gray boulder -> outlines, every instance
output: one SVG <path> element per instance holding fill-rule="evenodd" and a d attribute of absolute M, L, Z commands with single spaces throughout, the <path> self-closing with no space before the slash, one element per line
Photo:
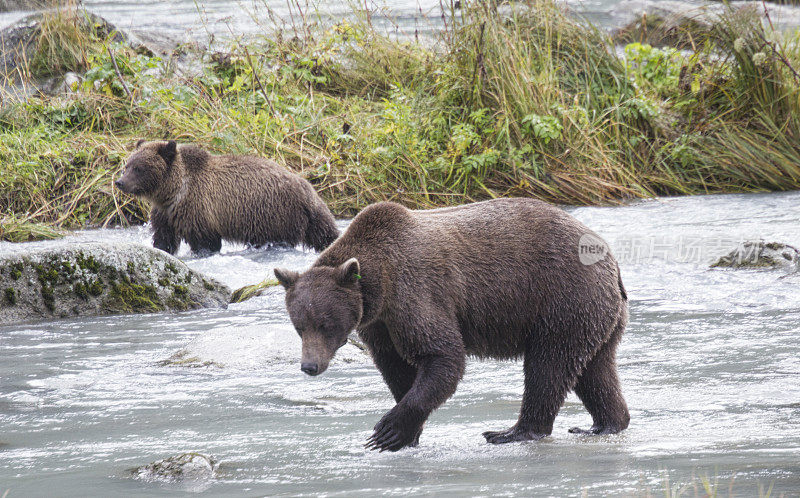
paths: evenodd
<path fill-rule="evenodd" d="M 144 313 L 171 310 L 180 311 L 205 307 L 226 307 L 229 301 L 230 291 L 227 287 L 189 268 L 177 258 L 149 247 L 128 243 L 64 243 L 26 251 L 13 252 L 0 257 L 0 325 L 28 320 L 122 313 Z"/>
<path fill-rule="evenodd" d="M 786 244 L 773 242 L 767 243 L 763 241 L 748 241 L 741 244 L 735 249 L 712 264 L 710 268 L 729 268 L 762 269 L 776 268 L 780 269 L 797 270 L 800 265 L 800 251 L 796 248 Z"/>

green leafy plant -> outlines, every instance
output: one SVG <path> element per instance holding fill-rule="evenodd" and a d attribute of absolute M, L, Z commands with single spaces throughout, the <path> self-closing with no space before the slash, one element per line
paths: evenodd
<path fill-rule="evenodd" d="M 551 140 L 560 140 L 563 127 L 554 116 L 542 116 L 535 114 L 528 114 L 522 118 L 521 123 L 525 131 L 531 136 L 542 141 L 545 144 L 549 144 Z"/>

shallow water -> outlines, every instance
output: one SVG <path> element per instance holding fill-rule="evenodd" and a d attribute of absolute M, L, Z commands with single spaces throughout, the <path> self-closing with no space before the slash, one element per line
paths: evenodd
<path fill-rule="evenodd" d="M 480 436 L 483 430 L 505 428 L 515 421 L 523 387 L 520 362 L 471 361 L 456 394 L 429 419 L 419 447 L 393 454 L 368 452 L 362 446 L 373 426 L 394 403 L 369 357 L 347 345 L 324 375 L 312 379 L 299 372 L 299 342 L 288 321 L 280 288 L 226 310 L 77 319 L 0 327 L 0 471 L 0 493 L 10 488 L 9 496 L 81 495 L 156 495 L 203 491 L 211 495 L 329 494 L 347 496 L 396 494 L 556 496 L 661 493 L 666 483 L 699 483 L 699 475 L 719 480 L 724 496 L 732 480 L 734 493 L 755 496 L 759 485 L 797 497 L 800 487 L 800 278 L 777 271 L 707 270 L 709 263 L 744 239 L 775 240 L 800 246 L 799 193 L 668 198 L 609 208 L 571 208 L 570 212 L 608 239 L 619 260 L 630 299 L 630 324 L 619 350 L 620 374 L 632 417 L 630 429 L 617 436 L 589 437 L 567 434 L 569 426 L 589 426 L 590 417 L 571 394 L 557 419 L 552 437 L 539 442 L 491 446 Z M 225 244 L 222 254 L 202 259 L 180 254 L 190 266 L 235 287 L 263 279 L 277 265 L 300 269 L 312 263 L 315 254 L 291 249 L 251 250 Z M 201 451 L 221 461 L 217 476 L 212 481 L 179 484 L 144 482 L 131 477 L 127 469 L 186 451 Z M 148 242 L 145 228 L 83 231 L 68 240 L 122 240 Z M 222 363 L 224 367 L 163 367 L 156 363 L 184 347 L 202 360 Z"/>
<path fill-rule="evenodd" d="M 275 19 L 301 18 L 300 10 L 310 22 L 314 20 L 314 12 L 321 12 L 334 19 L 346 16 L 351 12 L 350 2 L 333 0 L 181 0 L 174 1 L 153 0 L 83 0 L 83 5 L 89 10 L 104 17 L 122 29 L 148 33 L 156 38 L 165 36 L 180 41 L 191 39 L 225 38 L 264 33 L 266 28 L 274 26 L 270 20 L 270 11 Z M 558 0 L 571 10 L 597 25 L 610 29 L 622 26 L 654 6 L 672 12 L 694 12 L 703 5 L 720 6 L 718 1 L 706 2 L 699 0 Z M 397 28 L 404 35 L 411 36 L 416 31 L 423 34 L 439 29 L 443 4 L 445 13 L 449 14 L 450 0 L 356 0 L 351 3 L 359 6 L 368 5 L 376 14 L 374 19 L 393 31 Z M 768 3 L 771 21 L 779 28 L 792 28 L 800 26 L 800 7 Z M 30 12 L 0 13 L 0 28 L 21 18 Z M 731 1 L 732 5 L 739 6 L 750 3 L 762 8 L 761 2 Z"/>

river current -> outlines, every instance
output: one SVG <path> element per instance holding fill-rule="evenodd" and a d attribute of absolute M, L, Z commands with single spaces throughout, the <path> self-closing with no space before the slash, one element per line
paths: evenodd
<path fill-rule="evenodd" d="M 414 494 L 423 495 L 591 496 L 663 494 L 665 487 L 689 485 L 684 496 L 703 495 L 701 480 L 717 481 L 720 495 L 758 496 L 759 488 L 797 497 L 800 489 L 800 276 L 777 270 L 710 270 L 709 264 L 744 240 L 777 241 L 800 246 L 800 193 L 661 198 L 619 207 L 568 208 L 571 213 L 605 238 L 618 258 L 630 299 L 630 323 L 618 352 L 620 375 L 632 418 L 630 428 L 619 435 L 592 437 L 568 434 L 568 427 L 590 425 L 591 418 L 572 393 L 556 419 L 553 435 L 540 442 L 491 446 L 480 433 L 509 427 L 516 419 L 523 388 L 522 362 L 471 360 L 456 394 L 428 420 L 419 447 L 391 454 L 370 452 L 362 448 L 374 425 L 394 401 L 368 356 L 349 344 L 341 350 L 327 372 L 313 379 L 299 371 L 300 342 L 289 323 L 280 287 L 229 309 L 61 320 L 0 327 L 0 497 L 7 488 L 10 496 L 146 496 L 201 492 L 213 496 L 301 495 L 358 496 Z M 179 255 L 190 266 L 234 288 L 261 280 L 277 265 L 301 270 L 313 262 L 316 254 L 293 249 L 257 250 L 226 244 L 220 254 L 196 259 L 184 247 Z M 137 480 L 127 469 L 187 451 L 200 451 L 221 462 L 214 479 L 179 483 Z M 150 243 L 146 227 L 79 231 L 64 241 L 34 244 L 43 245 L 89 240 Z M 158 362 L 183 349 L 212 367 L 162 366 Z M 27 247 L 0 243 L 0 253 Z"/>

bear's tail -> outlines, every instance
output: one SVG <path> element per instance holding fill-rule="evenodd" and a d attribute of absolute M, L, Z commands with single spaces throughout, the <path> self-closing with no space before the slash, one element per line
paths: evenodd
<path fill-rule="evenodd" d="M 617 264 L 618 282 L 619 289 L 622 297 L 626 302 L 628 299 L 627 293 L 622 281 L 621 277 L 621 273 L 619 269 L 619 266 Z"/>
<path fill-rule="evenodd" d="M 322 251 L 332 244 L 339 236 L 339 230 L 331 213 L 325 206 L 321 213 L 319 210 L 307 210 L 307 214 L 308 222 L 304 239 L 304 245 L 313 248 L 318 252 Z"/>

